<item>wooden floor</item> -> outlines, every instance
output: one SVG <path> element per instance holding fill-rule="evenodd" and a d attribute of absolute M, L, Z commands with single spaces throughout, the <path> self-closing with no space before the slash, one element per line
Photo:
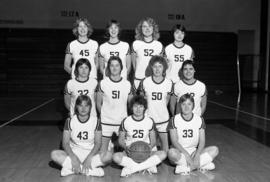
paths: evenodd
<path fill-rule="evenodd" d="M 0 112 L 1 116 L 0 139 L 0 181 L 3 182 L 52 182 L 56 181 L 67 182 L 85 182 L 89 181 L 94 182 L 113 182 L 117 181 L 138 182 L 148 181 L 161 182 L 177 182 L 181 181 L 196 182 L 205 182 L 209 181 L 226 182 L 266 182 L 270 180 L 270 148 L 261 141 L 253 139 L 252 135 L 242 134 L 237 128 L 229 127 L 226 123 L 233 122 L 239 129 L 242 125 L 238 123 L 250 123 L 251 128 L 266 132 L 270 129 L 269 125 L 268 98 L 261 100 L 261 96 L 255 100 L 248 98 L 242 101 L 238 111 L 235 110 L 235 103 L 233 98 L 213 95 L 209 99 L 206 116 L 207 127 L 206 132 L 206 146 L 215 145 L 219 147 L 220 153 L 215 161 L 216 167 L 214 171 L 203 173 L 197 171 L 188 176 L 173 175 L 174 167 L 166 163 L 164 163 L 158 167 L 159 173 L 155 175 L 141 174 L 136 174 L 126 178 L 119 178 L 121 169 L 115 165 L 110 165 L 105 168 L 105 177 L 100 178 L 77 175 L 73 175 L 66 177 L 60 177 L 60 168 L 50 160 L 50 151 L 59 147 L 62 134 L 61 129 L 61 123 L 63 115 L 61 109 L 56 109 L 62 104 L 62 100 L 57 98 L 32 99 L 32 100 L 19 99 L 15 100 L 0 99 Z M 255 112 L 250 105 L 259 105 L 264 108 Z M 34 108 L 34 110 L 22 116 L 22 114 Z M 3 123 L 11 121 L 10 124 L 3 126 Z M 252 101 L 249 105 L 248 100 Z M 267 111 L 264 114 L 262 110 Z M 269 137 L 264 140 L 269 140 Z"/>

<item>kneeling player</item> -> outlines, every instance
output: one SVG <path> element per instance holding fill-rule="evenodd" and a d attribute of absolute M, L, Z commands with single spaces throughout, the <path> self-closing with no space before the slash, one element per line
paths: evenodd
<path fill-rule="evenodd" d="M 131 101 L 130 105 L 133 113 L 132 115 L 124 119 L 120 127 L 119 138 L 119 144 L 126 150 L 123 152 L 118 152 L 113 155 L 113 160 L 118 164 L 124 167 L 121 172 L 121 176 L 126 176 L 130 175 L 139 171 L 146 170 L 146 169 L 151 173 L 157 173 L 156 165 L 162 162 L 166 157 L 166 151 L 153 151 L 153 148 L 156 149 L 156 140 L 154 127 L 154 121 L 148 117 L 144 114 L 147 107 L 147 101 L 141 96 L 135 96 Z M 132 151 L 130 149 L 131 144 L 137 141 L 143 141 L 149 144 L 150 150 L 152 150 L 149 158 L 144 161 L 140 163 L 135 162 L 129 155 Z"/>
<path fill-rule="evenodd" d="M 193 170 L 198 169 L 202 171 L 209 170 L 213 170 L 215 167 L 213 160 L 218 154 L 218 147 L 214 146 L 204 148 L 205 146 L 205 124 L 203 118 L 197 115 L 192 113 L 194 106 L 194 100 L 191 94 L 185 94 L 179 98 L 179 103 L 181 110 L 181 112 L 173 117 L 170 122 L 168 126 L 171 141 L 173 146 L 168 153 L 168 157 L 172 163 L 176 164 L 175 173 L 180 174 L 187 175 Z"/>
<path fill-rule="evenodd" d="M 82 174 L 94 176 L 104 176 L 104 170 L 100 167 L 111 161 L 112 157 L 112 154 L 108 152 L 104 153 L 98 153 L 101 145 L 101 125 L 95 116 L 90 115 L 92 105 L 91 100 L 88 96 L 82 95 L 77 98 L 75 105 L 75 114 L 72 118 L 67 120 L 65 124 L 63 135 L 63 140 L 62 142 L 64 150 L 55 150 L 51 152 L 51 159 L 62 166 L 61 176 L 66 176 L 72 174 Z"/>

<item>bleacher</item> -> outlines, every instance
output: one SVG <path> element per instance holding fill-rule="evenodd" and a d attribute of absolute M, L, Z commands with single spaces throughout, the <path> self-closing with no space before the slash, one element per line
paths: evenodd
<path fill-rule="evenodd" d="M 65 84 L 69 77 L 63 68 L 64 58 L 66 46 L 68 42 L 74 39 L 71 30 L 30 29 L 0 29 L 0 85 L 1 83 L 0 94 L 1 97 L 10 96 L 57 96 L 61 95 Z M 195 52 L 197 68 L 196 73 L 196 77 L 200 80 L 206 83 L 209 92 L 219 90 L 229 92 L 229 91 L 236 92 L 237 88 L 236 56 L 237 52 L 237 38 L 236 34 L 232 33 L 202 32 L 188 32 L 185 42 L 191 45 Z M 160 40 L 165 46 L 174 40 L 172 36 L 168 31 L 161 31 L 161 36 Z M 134 39 L 134 30 L 124 30 L 122 33 L 122 40 L 129 42 L 131 44 Z M 105 42 L 104 34 L 104 30 L 95 30 L 91 38 L 101 43 Z"/>

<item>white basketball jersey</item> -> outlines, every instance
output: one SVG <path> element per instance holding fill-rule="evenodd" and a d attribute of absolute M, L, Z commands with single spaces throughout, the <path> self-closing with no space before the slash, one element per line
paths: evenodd
<path fill-rule="evenodd" d="M 72 73 L 72 78 L 75 78 L 74 71 L 76 63 L 80 58 L 84 58 L 88 59 L 91 65 L 91 71 L 89 77 L 93 78 L 97 78 L 97 71 L 94 59 L 98 50 L 98 43 L 95 41 L 91 39 L 90 39 L 86 42 L 81 42 L 78 40 L 74 40 L 68 44 L 66 51 L 66 54 L 71 54 L 73 58 Z"/>
<path fill-rule="evenodd" d="M 65 92 L 71 96 L 70 109 L 70 116 L 73 116 L 74 114 L 74 109 L 76 100 L 79 95 L 86 95 L 90 97 L 92 103 L 91 114 L 92 116 L 96 116 L 96 110 L 95 95 L 94 95 L 97 88 L 97 85 L 98 83 L 96 79 L 89 78 L 89 79 L 83 82 L 79 81 L 76 79 L 72 79 L 68 81 L 66 85 Z"/>
<path fill-rule="evenodd" d="M 175 83 L 179 80 L 179 76 L 178 73 L 181 68 L 184 61 L 187 60 L 193 60 L 194 56 L 193 50 L 192 49 L 189 45 L 185 44 L 181 47 L 177 47 L 174 43 L 172 43 L 165 47 L 165 54 L 166 56 L 169 61 L 169 68 L 167 71 L 166 75 L 168 79 L 170 79 Z"/>
<path fill-rule="evenodd" d="M 154 120 L 146 116 L 141 120 L 137 120 L 131 115 L 123 120 L 122 122 L 119 130 L 122 131 L 126 132 L 126 145 L 128 146 L 133 143 L 137 141 L 143 141 L 150 144 L 150 136 L 149 138 L 150 130 L 151 132 L 154 128 Z"/>
<path fill-rule="evenodd" d="M 129 44 L 125 42 L 121 41 L 118 42 L 114 44 L 109 42 L 106 42 L 99 46 L 99 56 L 103 57 L 105 60 L 105 68 L 106 70 L 108 59 L 112 56 L 117 56 L 122 60 L 123 68 L 122 73 L 121 71 L 121 76 L 124 78 L 128 77 L 127 76 L 126 58 L 126 56 L 130 53 L 129 48 Z"/>
<path fill-rule="evenodd" d="M 139 40 L 135 40 L 132 45 L 132 52 L 136 53 L 137 58 L 136 59 L 136 63 L 135 78 L 140 79 L 146 78 L 145 77 L 145 72 L 150 60 L 152 56 L 157 55 L 162 55 L 163 53 L 163 46 L 160 41 L 154 40 L 150 42 L 147 42 Z"/>
<path fill-rule="evenodd" d="M 197 115 L 201 116 L 201 100 L 203 96 L 207 94 L 206 85 L 198 80 L 194 80 L 196 81 L 192 84 L 188 84 L 186 83 L 182 80 L 179 80 L 174 86 L 174 93 L 177 97 L 178 101 L 181 96 L 187 93 L 192 94 L 194 98 L 194 106 L 193 113 L 197 114 Z"/>
<path fill-rule="evenodd" d="M 101 126 L 100 122 L 98 122 L 97 118 L 93 116 L 90 116 L 88 120 L 84 122 L 80 121 L 80 120 L 77 115 L 73 115 L 73 117 L 72 118 L 67 120 L 65 125 L 64 130 L 70 130 L 71 132 L 71 145 L 74 145 L 85 149 L 89 149 L 91 150 L 93 148 L 94 144 L 95 131 L 101 131 Z"/>
<path fill-rule="evenodd" d="M 192 118 L 189 120 L 185 120 L 181 114 L 176 114 L 170 121 L 168 127 L 169 131 L 171 129 L 176 129 L 177 131 L 179 145 L 180 143 L 184 148 L 189 149 L 195 148 L 198 146 L 199 142 L 199 131 L 201 128 L 205 129 L 205 125 L 204 120 L 203 118 L 195 114 L 193 114 Z"/>
<path fill-rule="evenodd" d="M 167 107 L 167 98 L 168 94 L 171 94 L 173 89 L 173 85 L 172 81 L 165 78 L 162 82 L 158 83 L 155 82 L 152 77 L 148 77 L 141 81 L 141 83 L 140 88 L 143 92 L 147 99 L 148 107 L 146 111 L 146 113 L 152 118 L 153 118 L 156 123 L 161 123 L 169 120 L 169 113 Z"/>
<path fill-rule="evenodd" d="M 101 81 L 100 84 L 100 92 L 102 92 L 103 96 L 103 103 L 101 109 L 101 122 L 107 124 L 116 125 L 120 125 L 122 120 L 126 117 L 127 117 L 127 107 L 128 95 L 131 94 L 131 86 L 130 82 L 125 79 L 121 78 L 121 80 L 117 82 L 110 79 L 110 77 L 107 77 Z"/>

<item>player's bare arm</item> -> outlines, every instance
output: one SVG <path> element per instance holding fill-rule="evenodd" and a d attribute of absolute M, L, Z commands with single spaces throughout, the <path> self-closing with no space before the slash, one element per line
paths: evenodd
<path fill-rule="evenodd" d="M 71 74 L 72 70 L 71 64 L 72 62 L 72 55 L 70 54 L 66 54 L 65 56 L 64 65 L 64 69 L 67 73 Z"/>
<path fill-rule="evenodd" d="M 64 130 L 63 134 L 63 138 L 62 145 L 65 151 L 70 158 L 71 158 L 73 171 L 76 173 L 80 173 L 81 172 L 80 161 L 78 158 L 73 152 L 70 146 L 71 132 L 68 130 Z"/>
<path fill-rule="evenodd" d="M 178 149 L 181 153 L 183 153 L 186 158 L 187 162 L 190 166 L 191 168 L 195 168 L 192 166 L 194 166 L 193 161 L 190 155 L 189 154 L 178 141 L 178 137 L 176 129 L 171 129 L 169 130 L 171 142 L 174 147 L 174 148 Z"/>
<path fill-rule="evenodd" d="M 201 115 L 203 115 L 206 109 L 207 103 L 207 94 L 206 93 L 203 97 L 202 95 L 201 102 Z"/>
<path fill-rule="evenodd" d="M 128 76 L 131 70 L 131 63 L 132 65 L 131 61 L 132 63 L 131 59 L 131 56 L 132 55 L 128 54 L 126 56 L 126 60 L 127 74 L 127 79 L 128 77 Z"/>
<path fill-rule="evenodd" d="M 95 131 L 94 144 L 94 146 L 90 153 L 88 155 L 83 164 L 83 171 L 85 171 L 89 169 L 92 169 L 91 165 L 92 161 L 92 157 L 98 153 L 100 149 L 101 145 L 101 140 L 102 142 L 101 136 L 102 138 L 102 132 L 100 131 Z"/>
<path fill-rule="evenodd" d="M 205 129 L 201 128 L 199 131 L 199 142 L 198 147 L 194 155 L 193 161 L 194 161 L 195 168 L 199 168 L 200 166 L 200 156 L 205 146 Z"/>

